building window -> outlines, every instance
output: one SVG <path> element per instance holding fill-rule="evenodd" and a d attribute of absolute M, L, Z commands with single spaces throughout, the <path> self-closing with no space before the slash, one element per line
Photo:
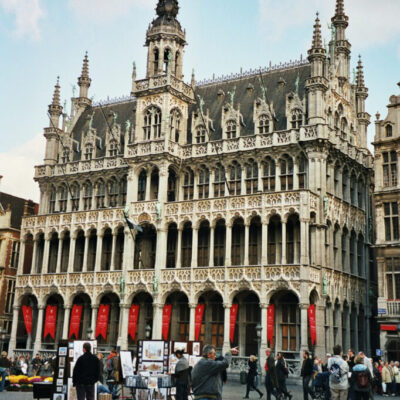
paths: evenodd
<path fill-rule="evenodd" d="M 18 268 L 19 256 L 20 246 L 20 242 L 18 241 L 13 241 L 12 248 L 12 252 L 11 256 L 10 267 L 13 268 L 17 269 Z"/>
<path fill-rule="evenodd" d="M 384 152 L 383 155 L 383 182 L 385 187 L 392 187 L 397 185 L 397 156 L 396 151 L 392 151 L 390 152 Z"/>
<path fill-rule="evenodd" d="M 209 197 L 209 188 L 210 176 L 209 171 L 207 168 L 203 167 L 200 171 L 199 173 L 199 177 L 198 192 L 199 199 L 205 199 Z"/>
<path fill-rule="evenodd" d="M 145 170 L 142 170 L 139 175 L 138 184 L 138 201 L 144 201 L 145 199 L 146 194 L 147 174 Z"/>
<path fill-rule="evenodd" d="M 92 184 L 89 182 L 87 182 L 84 186 L 84 199 L 83 197 L 84 203 L 84 210 L 90 210 L 92 206 L 92 202 L 93 188 Z"/>
<path fill-rule="evenodd" d="M 292 111 L 291 124 L 292 129 L 300 129 L 301 125 L 302 125 L 303 115 L 302 111 L 300 109 L 296 109 Z"/>
<path fill-rule="evenodd" d="M 234 195 L 240 195 L 241 193 L 241 184 L 242 172 L 241 165 L 235 162 L 234 162 L 232 166 L 230 168 L 229 193 L 231 196 Z"/>
<path fill-rule="evenodd" d="M 346 118 L 342 118 L 341 123 L 340 129 L 341 133 L 341 137 L 344 139 L 348 138 L 347 137 L 348 125 Z"/>
<path fill-rule="evenodd" d="M 348 182 L 349 178 L 349 174 L 346 168 L 343 170 L 342 179 L 342 199 L 345 201 L 349 201 L 349 187 Z"/>
<path fill-rule="evenodd" d="M 112 157 L 117 155 L 118 153 L 118 145 L 116 141 L 115 140 L 111 140 L 113 141 L 110 141 L 109 156 Z"/>
<path fill-rule="evenodd" d="M 293 160 L 290 156 L 286 155 L 284 155 L 280 162 L 281 171 L 280 172 L 281 186 L 281 190 L 283 191 L 288 190 L 292 190 L 293 188 Z"/>
<path fill-rule="evenodd" d="M 89 144 L 85 147 L 85 160 L 91 160 L 93 157 L 93 145 Z"/>
<path fill-rule="evenodd" d="M 72 209 L 73 211 L 77 211 L 79 208 L 80 190 L 79 185 L 77 184 L 73 184 L 71 188 L 72 198 L 71 196 Z"/>
<path fill-rule="evenodd" d="M 181 121 L 182 117 L 180 112 L 176 109 L 171 112 L 170 121 L 170 140 L 174 141 L 179 144 L 180 133 L 180 129 Z"/>
<path fill-rule="evenodd" d="M 144 135 L 144 140 L 149 140 L 153 138 L 156 139 L 161 137 L 161 110 L 156 107 L 150 107 L 146 112 L 144 118 L 144 123 L 143 127 Z"/>
<path fill-rule="evenodd" d="M 264 163 L 263 170 L 263 191 L 266 192 L 270 192 L 275 191 L 275 185 L 276 173 L 275 162 L 272 158 L 268 157 L 267 157 Z"/>
<path fill-rule="evenodd" d="M 201 125 L 196 128 L 196 143 L 198 144 L 207 142 L 206 141 L 206 130 L 204 125 Z"/>
<path fill-rule="evenodd" d="M 388 124 L 388 126 L 387 124 L 385 128 L 386 136 L 387 137 L 392 137 L 393 133 L 393 129 L 392 125 Z"/>
<path fill-rule="evenodd" d="M 400 300 L 400 257 L 395 257 L 393 258 L 386 258 L 386 272 L 387 286 L 388 300 Z"/>
<path fill-rule="evenodd" d="M 125 176 L 121 179 L 120 184 L 120 205 L 125 205 L 126 201 L 127 187 L 127 176 Z"/>
<path fill-rule="evenodd" d="M 237 134 L 237 123 L 233 120 L 229 120 L 226 125 L 227 127 L 227 139 L 231 139 L 236 138 Z"/>
<path fill-rule="evenodd" d="M 70 149 L 68 148 L 64 148 L 62 158 L 62 163 L 64 164 L 69 162 L 70 160 Z"/>
<path fill-rule="evenodd" d="M 59 211 L 62 212 L 66 212 L 67 208 L 68 192 L 66 185 L 62 185 L 59 190 L 60 194 L 59 201 Z"/>
<path fill-rule="evenodd" d="M 153 115 L 153 135 L 154 139 L 160 138 L 161 136 L 161 110 L 157 109 L 159 108 L 154 108 Z"/>
<path fill-rule="evenodd" d="M 116 207 L 118 204 L 118 195 L 119 197 L 118 188 L 118 182 L 115 180 L 117 179 L 111 179 L 111 181 L 109 183 L 109 206 L 112 207 Z"/>
<path fill-rule="evenodd" d="M 258 190 L 258 166 L 257 162 L 251 160 L 246 169 L 246 193 L 249 194 L 253 194 L 257 192 Z"/>
<path fill-rule="evenodd" d="M 15 280 L 8 280 L 7 289 L 7 295 L 6 300 L 5 313 L 9 313 L 8 314 L 12 313 L 12 309 L 14 301 L 15 287 Z"/>
<path fill-rule="evenodd" d="M 393 202 L 389 203 L 384 203 L 384 210 L 385 232 L 385 240 L 390 241 L 399 240 L 399 217 L 398 206 L 397 202 Z"/>
<path fill-rule="evenodd" d="M 183 187 L 184 191 L 184 200 L 189 200 L 193 199 L 194 189 L 194 174 L 192 170 L 190 170 L 184 173 L 184 183 Z"/>
<path fill-rule="evenodd" d="M 296 336 L 297 338 L 297 317 L 298 311 L 297 313 L 298 305 L 296 304 L 286 304 L 281 306 L 282 314 L 282 321 L 281 325 L 282 339 L 282 351 L 296 351 L 297 347 Z"/>
<path fill-rule="evenodd" d="M 50 194 L 49 205 L 49 213 L 54 213 L 55 211 L 56 200 L 57 194 L 56 189 L 53 187 Z"/>
<path fill-rule="evenodd" d="M 214 197 L 223 197 L 225 194 L 225 169 L 222 165 L 218 165 L 215 170 L 214 189 Z"/>
<path fill-rule="evenodd" d="M 270 121 L 269 117 L 265 114 L 264 114 L 259 117 L 259 127 L 258 125 L 259 133 L 261 134 L 265 134 L 270 132 Z"/>
<path fill-rule="evenodd" d="M 307 187 L 306 176 L 307 178 L 307 160 L 304 155 L 301 155 L 298 160 L 298 181 L 299 189 L 303 189 Z"/>
<path fill-rule="evenodd" d="M 106 190 L 104 182 L 100 180 L 96 185 L 96 208 L 104 208 L 105 206 L 105 196 Z"/>

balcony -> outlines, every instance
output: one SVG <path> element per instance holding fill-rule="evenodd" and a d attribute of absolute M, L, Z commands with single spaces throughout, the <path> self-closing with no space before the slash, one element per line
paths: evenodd
<path fill-rule="evenodd" d="M 387 303 L 387 314 L 385 314 L 389 317 L 393 317 L 394 316 L 399 317 L 400 315 L 400 300 L 388 300 Z"/>

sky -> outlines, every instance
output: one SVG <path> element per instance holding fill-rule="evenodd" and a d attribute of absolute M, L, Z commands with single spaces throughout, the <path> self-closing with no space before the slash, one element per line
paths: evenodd
<path fill-rule="evenodd" d="M 48 126 L 47 109 L 51 101 L 57 76 L 60 76 L 62 102 L 66 101 L 69 109 L 74 86 L 81 71 L 84 54 L 88 50 L 92 83 L 88 94 L 96 101 L 128 95 L 131 88 L 132 63 L 136 61 L 138 79 L 144 78 L 147 50 L 144 46 L 146 29 L 155 16 L 156 0 L 0 0 L 0 53 L 3 57 L 0 69 L 0 109 L 2 121 L 0 131 L 0 174 L 3 178 L 0 184 L 0 191 L 39 201 L 38 184 L 33 181 L 34 165 L 42 165 L 45 148 L 43 128 Z M 249 69 L 306 57 L 311 44 L 315 14 L 319 11 L 323 29 L 323 36 L 328 42 L 330 35 L 328 25 L 335 9 L 335 0 L 180 0 L 179 20 L 186 30 L 188 43 L 184 57 L 184 79 L 189 82 L 194 68 L 196 80 L 234 73 Z M 359 53 L 363 59 L 366 85 L 370 88 L 366 107 L 372 122 L 369 128 L 369 143 L 373 140 L 375 115 L 378 110 L 385 117 L 389 96 L 399 93 L 400 65 L 400 0 L 345 0 L 345 10 L 350 19 L 347 36 L 352 46 L 352 69 L 356 66 Z"/>

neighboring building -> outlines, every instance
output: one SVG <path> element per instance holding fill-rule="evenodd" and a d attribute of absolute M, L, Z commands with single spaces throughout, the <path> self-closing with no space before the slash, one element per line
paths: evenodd
<path fill-rule="evenodd" d="M 37 214 L 37 204 L 31 201 L 0 192 L 0 327 L 3 331 L 0 338 L 0 347 L 7 349 L 11 331 L 16 278 L 20 254 L 20 233 L 22 217 L 29 215 Z M 28 255 L 27 256 L 27 262 L 31 262 Z"/>
<path fill-rule="evenodd" d="M 45 129 L 46 149 L 44 165 L 36 167 L 36 178 L 41 190 L 39 216 L 23 219 L 25 245 L 33 246 L 34 264 L 28 265 L 21 256 L 15 303 L 16 308 L 11 347 L 19 351 L 53 349 L 57 340 L 68 335 L 71 306 L 83 305 L 79 336 L 94 335 L 99 304 L 111 305 L 106 339 L 98 337 L 100 348 L 133 348 L 151 327 L 153 339 L 161 338 L 163 305 L 173 304 L 169 340 L 193 340 L 195 336 L 195 311 L 198 304 L 206 305 L 199 340 L 228 349 L 231 304 L 239 304 L 234 341 L 243 356 L 257 352 L 256 325 L 261 324 L 261 349 L 267 348 L 267 307 L 275 305 L 274 338 L 270 345 L 285 353 L 295 371 L 302 350 L 310 347 L 307 314 L 310 304 L 316 304 L 317 353 L 323 355 L 336 343 L 370 352 L 369 260 L 371 203 L 372 157 L 366 146 L 369 115 L 364 111 L 367 94 L 360 60 L 355 81 L 350 80 L 350 45 L 345 36 L 348 21 L 342 0 L 337 1 L 328 55 L 322 44 L 320 20 L 316 19 L 309 59 L 199 83 L 184 84 L 182 70 L 186 34 L 177 19 L 178 1 L 159 0 L 156 17 L 145 35 L 148 49 L 146 79 L 137 80 L 134 67 L 131 97 L 106 104 L 93 104 L 87 95 L 90 84 L 87 55 L 82 66 L 79 97 L 73 99 L 73 111 L 58 128 L 62 112 L 58 82 L 50 108 L 51 124 Z M 42 339 L 46 305 L 57 305 L 58 321 L 55 339 Z M 132 303 L 140 304 L 138 329 L 135 341 L 128 337 L 129 310 Z M 21 311 L 17 308 L 29 304 L 34 308 L 33 336 L 27 340 Z M 130 219 L 142 228 L 131 234 L 124 221 L 123 210 L 128 206 Z"/>
<path fill-rule="evenodd" d="M 378 268 L 379 295 L 378 302 L 378 322 L 380 326 L 380 341 L 381 347 L 385 354 L 385 360 L 400 360 L 400 217 L 399 213 L 400 203 L 400 95 L 392 95 L 388 106 L 388 113 L 385 119 L 381 121 L 379 113 L 376 117 L 376 131 L 374 143 L 375 151 L 375 191 L 374 195 L 375 209 L 376 241 L 375 249 Z"/>

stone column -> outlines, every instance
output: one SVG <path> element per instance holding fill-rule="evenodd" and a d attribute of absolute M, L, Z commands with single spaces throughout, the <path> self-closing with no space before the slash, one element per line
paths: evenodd
<path fill-rule="evenodd" d="M 345 336 L 343 339 L 343 345 L 344 351 L 347 351 L 350 346 L 351 340 L 350 313 L 350 306 L 349 308 L 348 306 L 347 311 L 344 315 L 345 315 L 345 322 L 344 320 L 345 328 Z"/>
<path fill-rule="evenodd" d="M 232 225 L 233 224 L 230 223 L 226 224 L 226 237 L 225 262 L 225 266 L 231 266 L 231 257 L 232 237 Z"/>
<path fill-rule="evenodd" d="M 50 244 L 50 240 L 49 239 L 45 239 L 43 256 L 42 265 L 42 275 L 48 273 L 49 255 Z"/>
<path fill-rule="evenodd" d="M 293 165 L 293 189 L 295 190 L 299 190 L 299 185 L 298 172 L 299 170 L 298 161 L 295 157 Z"/>
<path fill-rule="evenodd" d="M 102 250 L 103 238 L 104 234 L 103 232 L 99 232 L 97 235 L 96 247 L 95 266 L 94 270 L 97 272 L 101 271 L 102 270 L 101 266 L 102 256 Z"/>
<path fill-rule="evenodd" d="M 214 196 L 214 190 L 213 177 L 215 176 L 212 170 L 210 170 L 209 183 L 209 198 L 213 198 Z"/>
<path fill-rule="evenodd" d="M 72 234 L 70 240 L 69 256 L 68 261 L 68 273 L 72 273 L 74 269 L 75 248 L 76 246 L 76 235 L 74 234 Z"/>
<path fill-rule="evenodd" d="M 191 266 L 192 268 L 196 268 L 198 265 L 198 228 L 194 226 L 193 225 L 192 234 L 192 255 Z"/>
<path fill-rule="evenodd" d="M 308 265 L 309 263 L 309 221 L 305 219 L 301 219 L 300 222 L 301 238 L 300 263 L 303 265 Z"/>
<path fill-rule="evenodd" d="M 356 308 L 356 313 L 354 321 L 354 343 L 352 344 L 356 353 L 360 350 L 364 350 L 363 349 L 359 349 L 359 339 L 358 334 L 359 326 L 358 321 L 359 323 L 358 317 L 359 319 L 359 308 L 358 304 Z M 364 333 L 365 332 L 361 333 L 364 334 Z M 354 316 L 353 317 L 354 319 Z"/>
<path fill-rule="evenodd" d="M 249 231 L 250 225 L 246 221 L 245 226 L 244 251 L 244 266 L 248 266 L 249 264 Z"/>
<path fill-rule="evenodd" d="M 158 271 L 166 267 L 166 263 L 167 243 L 167 231 L 164 227 L 160 227 L 157 231 L 156 257 L 155 265 L 155 269 Z"/>
<path fill-rule="evenodd" d="M 115 269 L 115 256 L 116 248 L 117 232 L 114 231 L 112 234 L 112 245 L 111 260 L 110 271 L 114 271 Z"/>
<path fill-rule="evenodd" d="M 89 240 L 90 232 L 85 232 L 85 241 L 84 250 L 83 265 L 82 272 L 87 272 L 88 251 L 89 244 Z"/>
<path fill-rule="evenodd" d="M 231 346 L 230 341 L 230 316 L 231 306 L 233 306 L 229 303 L 225 303 L 223 304 L 224 310 L 224 329 L 223 350 L 223 354 L 230 350 Z"/>
<path fill-rule="evenodd" d="M 13 305 L 13 312 L 12 325 L 10 338 L 9 347 L 9 355 L 13 357 L 13 351 L 15 350 L 16 346 L 16 337 L 17 333 L 18 321 L 20 306 Z"/>
<path fill-rule="evenodd" d="M 268 224 L 264 219 L 262 222 L 262 247 L 261 245 L 262 251 L 262 265 L 267 265 L 268 263 Z"/>
<path fill-rule="evenodd" d="M 194 173 L 194 182 L 193 193 L 193 197 L 194 199 L 198 199 L 199 195 L 198 194 L 198 185 L 199 177 L 198 173 Z"/>
<path fill-rule="evenodd" d="M 56 272 L 56 273 L 60 273 L 61 271 L 61 262 L 62 254 L 63 238 L 59 238 L 61 237 L 59 236 L 58 248 L 57 255 Z"/>
<path fill-rule="evenodd" d="M 281 254 L 281 263 L 282 265 L 286 265 L 287 264 L 286 257 L 286 223 L 287 225 L 286 221 L 282 221 L 282 235 Z"/>
<path fill-rule="evenodd" d="M 68 339 L 68 335 L 69 333 L 68 331 L 70 319 L 71 305 L 70 306 L 69 304 L 64 306 L 64 318 L 62 335 L 62 339 Z"/>
<path fill-rule="evenodd" d="M 210 236 L 209 255 L 209 267 L 213 267 L 214 265 L 214 246 L 215 230 L 215 226 L 212 224 L 210 227 Z"/>
<path fill-rule="evenodd" d="M 26 240 L 21 238 L 20 241 L 20 254 L 17 269 L 17 275 L 22 275 L 23 273 L 23 267 L 25 255 L 25 244 Z M 32 270 L 34 266 L 33 261 L 34 260 L 32 256 L 31 269 L 31 274 L 32 274 L 35 272 Z"/>
<path fill-rule="evenodd" d="M 99 306 L 98 304 L 93 304 L 95 305 L 92 305 L 91 325 L 92 335 L 91 333 L 91 338 L 94 339 L 95 339 L 95 333 L 97 321 L 97 317 Z"/>
<path fill-rule="evenodd" d="M 153 320 L 152 335 L 152 339 L 155 340 L 161 340 L 162 336 L 162 323 L 163 305 L 158 303 L 153 303 Z"/>
<path fill-rule="evenodd" d="M 281 191 L 281 181 L 280 177 L 281 171 L 279 160 L 275 160 L 275 192 L 277 192 Z"/>
<path fill-rule="evenodd" d="M 43 325 L 43 317 L 45 305 L 39 305 L 38 308 L 38 315 L 36 331 L 34 346 L 34 354 L 36 354 L 41 348 L 41 341 Z"/>
<path fill-rule="evenodd" d="M 177 256 L 176 260 L 176 264 L 175 267 L 177 268 L 181 268 L 182 264 L 181 257 L 182 259 L 182 228 L 178 227 L 177 247 L 176 252 Z"/>
<path fill-rule="evenodd" d="M 245 165 L 243 169 L 242 168 L 241 179 L 241 191 L 240 195 L 246 195 L 246 170 Z"/>
<path fill-rule="evenodd" d="M 33 250 L 31 268 L 31 273 L 35 273 L 34 274 L 38 273 L 37 256 L 37 245 L 38 241 L 37 239 L 33 239 Z M 22 275 L 23 264 L 22 262 L 22 266 L 21 273 Z M 23 256 L 22 258 L 24 258 Z"/>
<path fill-rule="evenodd" d="M 304 304 L 300 304 L 300 308 L 301 316 L 300 320 L 301 324 L 300 333 L 301 331 L 301 347 L 300 349 L 302 353 L 304 350 L 308 350 L 308 310 L 309 304 L 302 303 Z"/>
<path fill-rule="evenodd" d="M 258 162 L 258 185 L 257 189 L 259 192 L 263 192 L 263 179 L 262 181 L 263 173 L 263 166 L 261 161 L 259 164 Z"/>
<path fill-rule="evenodd" d="M 128 350 L 128 325 L 129 315 L 130 305 L 128 304 L 122 304 L 121 303 L 120 308 L 122 312 L 121 324 L 121 328 L 119 332 L 119 336 L 117 345 L 122 349 L 120 350 Z"/>
<path fill-rule="evenodd" d="M 129 268 L 133 269 L 134 267 L 134 241 L 131 234 L 130 230 L 126 227 L 124 230 L 124 242 L 123 263 L 123 268 L 126 272 Z"/>
<path fill-rule="evenodd" d="M 150 201 L 151 191 L 150 193 L 151 187 L 151 171 L 149 170 L 147 171 L 146 180 L 145 198 L 145 201 Z"/>
<path fill-rule="evenodd" d="M 261 324 L 262 328 L 261 335 L 261 349 L 260 351 L 261 355 L 265 354 L 265 351 L 268 346 L 267 335 L 267 314 L 268 304 L 261 303 L 260 305 L 261 311 Z"/>
<path fill-rule="evenodd" d="M 190 312 L 189 333 L 189 341 L 194 341 L 195 339 L 195 312 L 197 304 L 191 303 L 189 304 Z"/>

